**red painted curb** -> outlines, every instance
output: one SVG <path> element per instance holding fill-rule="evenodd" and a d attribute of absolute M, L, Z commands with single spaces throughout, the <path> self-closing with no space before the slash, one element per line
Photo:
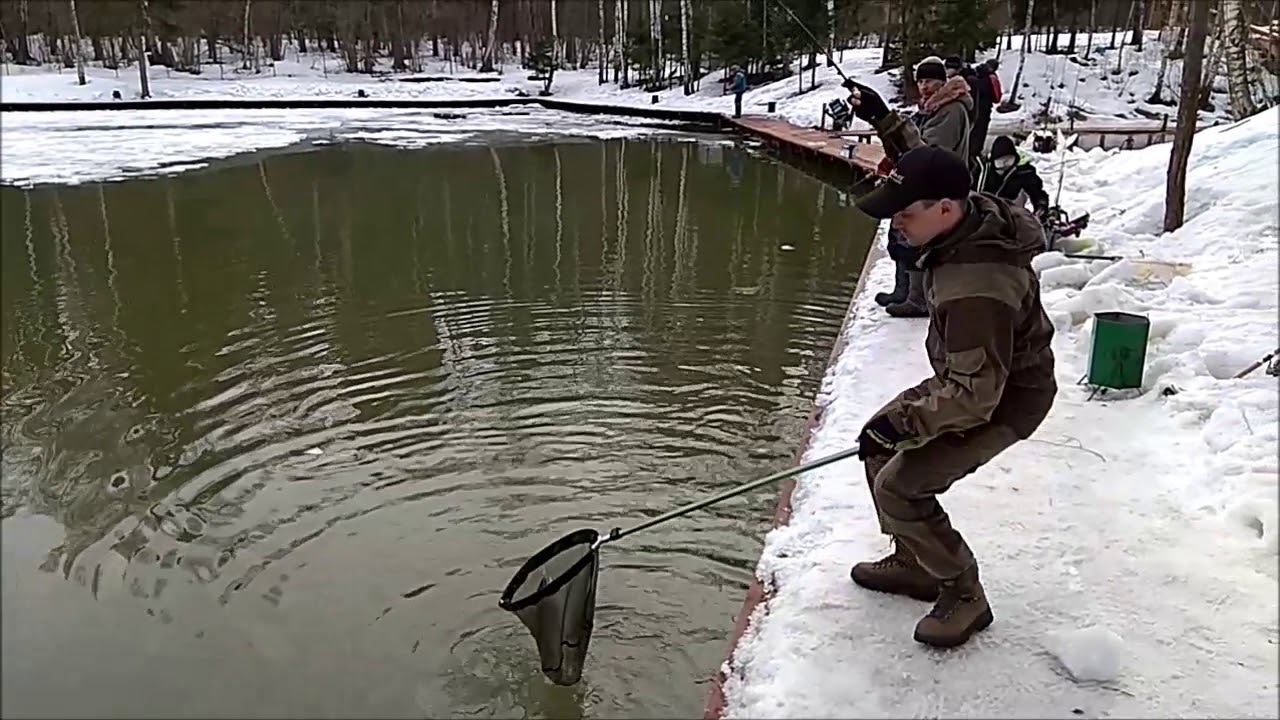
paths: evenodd
<path fill-rule="evenodd" d="M 742 607 L 737 615 L 725 662 L 715 673 L 709 697 L 704 709 L 703 720 L 722 720 L 726 701 L 723 684 L 727 678 L 723 671 L 724 664 L 731 663 L 739 643 L 749 626 L 755 609 L 769 600 L 769 594 L 759 577 L 754 575 Z M 881 232 L 877 230 L 869 249 L 857 284 L 848 307 L 842 329 L 829 356 L 824 378 L 838 360 L 848 342 L 847 331 L 856 312 L 857 301 L 865 290 L 869 270 L 884 253 L 881 247 Z M 792 509 L 791 500 L 795 485 L 795 479 L 787 479 L 782 485 L 774 516 L 773 527 L 781 527 L 789 523 Z M 810 446 L 814 434 L 822 418 L 824 408 L 819 406 L 815 402 L 794 461 L 799 464 Z"/>

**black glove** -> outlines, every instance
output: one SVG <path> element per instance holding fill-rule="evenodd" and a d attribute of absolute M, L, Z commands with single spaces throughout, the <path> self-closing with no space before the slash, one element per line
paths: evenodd
<path fill-rule="evenodd" d="M 891 259 L 900 264 L 914 265 L 919 257 L 919 249 L 905 242 L 898 242 L 890 241 L 887 245 L 887 252 Z"/>
<path fill-rule="evenodd" d="M 851 92 L 849 103 L 856 117 L 874 126 L 886 117 L 890 111 L 881 96 L 872 88 L 847 78 L 841 85 Z"/>
<path fill-rule="evenodd" d="M 880 415 L 871 419 L 863 428 L 858 438 L 859 446 L 858 458 L 865 460 L 871 457 L 893 454 L 898 443 L 905 439 L 904 435 L 897 430 L 885 416 Z"/>

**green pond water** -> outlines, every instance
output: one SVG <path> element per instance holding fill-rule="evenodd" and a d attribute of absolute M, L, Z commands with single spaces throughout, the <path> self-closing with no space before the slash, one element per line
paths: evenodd
<path fill-rule="evenodd" d="M 349 144 L 231 163 L 178 176 L 66 187 L 0 188 L 2 314 L 2 679 L 4 716 L 691 717 L 700 714 L 771 518 L 777 490 L 764 489 L 607 547 L 589 662 L 582 684 L 566 690 L 543 680 L 528 631 L 496 605 L 498 593 L 526 557 L 571 529 L 628 524 L 791 464 L 874 228 L 835 191 L 785 165 L 712 141 L 618 140 L 406 150 Z"/>

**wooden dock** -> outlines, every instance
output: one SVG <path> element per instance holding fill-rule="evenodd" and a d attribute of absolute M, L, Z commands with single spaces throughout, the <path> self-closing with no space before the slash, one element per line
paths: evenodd
<path fill-rule="evenodd" d="M 731 120 L 735 128 L 748 135 L 759 139 L 772 148 L 801 155 L 830 167 L 848 171 L 858 178 L 874 172 L 884 155 L 882 146 L 859 139 L 855 132 L 835 133 L 831 131 L 797 126 L 777 117 L 761 116 L 744 116 Z"/>

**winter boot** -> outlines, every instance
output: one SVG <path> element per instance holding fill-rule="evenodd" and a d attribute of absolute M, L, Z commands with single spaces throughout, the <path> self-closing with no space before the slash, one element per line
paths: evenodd
<path fill-rule="evenodd" d="M 928 317 L 928 310 L 925 300 L 923 271 L 908 271 L 909 288 L 906 298 L 903 302 L 886 306 L 886 310 L 891 316 L 903 318 Z"/>
<path fill-rule="evenodd" d="M 909 284 L 908 277 L 908 271 L 906 265 L 901 262 L 895 262 L 895 280 L 894 289 L 890 292 L 886 293 L 882 292 L 876 294 L 874 298 L 876 303 L 882 306 L 886 306 L 894 304 L 899 304 L 905 301 L 907 297 Z"/>
<path fill-rule="evenodd" d="M 958 577 L 942 581 L 938 598 L 931 612 L 920 620 L 915 628 L 914 639 L 923 644 L 943 648 L 955 647 L 964 644 L 973 634 L 986 628 L 993 623 L 993 615 L 978 577 L 978 569 L 975 565 Z"/>
<path fill-rule="evenodd" d="M 868 589 L 892 594 L 903 595 L 927 602 L 935 601 L 939 596 L 939 582 L 921 567 L 913 555 L 896 540 L 893 553 L 877 561 L 857 563 L 852 567 L 851 578 L 855 584 Z"/>

